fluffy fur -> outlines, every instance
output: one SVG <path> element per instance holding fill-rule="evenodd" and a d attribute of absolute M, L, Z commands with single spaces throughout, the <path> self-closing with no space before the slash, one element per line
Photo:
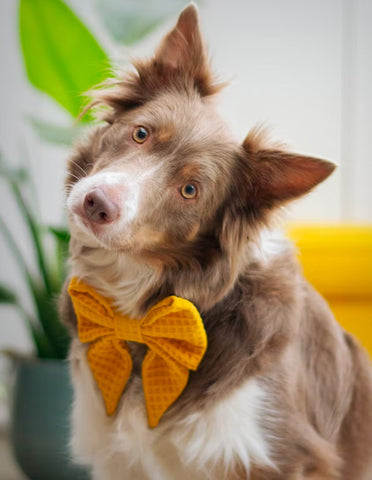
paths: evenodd
<path fill-rule="evenodd" d="M 72 447 L 77 461 L 91 466 L 95 480 L 203 480 L 244 479 L 255 480 L 370 480 L 372 473 L 372 380 L 370 363 L 356 341 L 337 324 L 324 300 L 304 281 L 290 244 L 285 239 L 277 240 L 271 235 L 272 216 L 287 202 L 308 192 L 334 170 L 332 163 L 291 153 L 269 145 L 260 131 L 252 130 L 240 146 L 214 110 L 214 96 L 220 87 L 212 78 L 198 26 L 197 11 L 192 4 L 182 12 L 176 26 L 165 38 L 152 59 L 135 63 L 137 69 L 97 90 L 94 106 L 103 106 L 102 123 L 78 146 L 69 162 L 66 187 L 71 236 L 71 272 L 114 301 L 118 309 L 137 318 L 163 297 L 173 294 L 192 300 L 201 312 L 208 337 L 208 349 L 197 371 L 191 373 L 187 387 L 153 430 L 147 427 L 141 380 L 141 363 L 146 349 L 142 344 L 130 344 L 134 367 L 115 416 L 106 417 L 103 401 L 87 364 L 86 347 L 78 341 L 74 311 L 65 289 L 61 297 L 61 312 L 74 337 L 70 357 L 75 394 Z M 143 143 L 136 142 L 132 134 L 138 126 L 145 127 L 148 135 Z M 186 199 L 182 194 L 184 185 L 193 185 L 196 195 Z"/>

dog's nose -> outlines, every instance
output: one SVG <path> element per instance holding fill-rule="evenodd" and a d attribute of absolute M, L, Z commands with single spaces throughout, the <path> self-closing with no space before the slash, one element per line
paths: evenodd
<path fill-rule="evenodd" d="M 117 218 L 119 214 L 119 210 L 118 205 L 111 200 L 105 193 L 101 188 L 95 188 L 86 195 L 83 203 L 83 207 L 86 215 L 89 221 L 100 224 L 109 223 L 113 221 Z"/>

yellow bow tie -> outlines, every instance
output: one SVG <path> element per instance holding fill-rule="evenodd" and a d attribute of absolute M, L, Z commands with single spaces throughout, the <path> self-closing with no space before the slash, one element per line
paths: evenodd
<path fill-rule="evenodd" d="M 174 296 L 167 297 L 150 309 L 142 320 L 136 320 L 114 311 L 109 300 L 96 292 L 93 288 L 74 277 L 70 283 L 68 291 L 71 297 L 77 318 L 79 338 L 84 343 L 90 343 L 88 350 L 88 361 L 95 380 L 103 396 L 107 414 L 112 415 L 116 410 L 119 401 L 132 370 L 132 360 L 125 340 L 147 344 L 148 350 L 142 364 L 142 379 L 149 426 L 156 427 L 161 417 L 180 395 L 186 386 L 189 376 L 189 370 L 196 370 L 207 348 L 207 339 L 202 320 L 196 307 L 190 301 Z"/>

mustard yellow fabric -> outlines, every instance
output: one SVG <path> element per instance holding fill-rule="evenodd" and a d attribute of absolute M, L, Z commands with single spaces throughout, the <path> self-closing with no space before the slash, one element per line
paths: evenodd
<path fill-rule="evenodd" d="M 345 329 L 355 335 L 372 355 L 372 225 L 336 224 L 292 224 L 288 230 L 289 235 L 298 247 L 299 258 L 303 266 L 305 276 L 321 294 L 325 297 L 334 313 L 336 318 Z"/>
<path fill-rule="evenodd" d="M 137 320 L 121 314 L 113 309 L 111 301 L 99 294 L 90 286 L 74 277 L 71 281 L 68 290 L 72 300 L 77 318 L 79 338 L 84 343 L 89 343 L 88 352 L 88 361 L 95 380 L 103 396 L 107 414 L 114 414 L 132 369 L 132 361 L 126 341 L 140 342 L 147 345 L 148 351 L 142 363 L 142 379 L 149 425 L 151 428 L 157 426 L 163 414 L 181 394 L 187 384 L 190 370 L 197 370 L 207 348 L 207 338 L 201 317 L 196 307 L 190 301 L 174 296 L 167 297 L 150 309 L 143 319 Z"/>

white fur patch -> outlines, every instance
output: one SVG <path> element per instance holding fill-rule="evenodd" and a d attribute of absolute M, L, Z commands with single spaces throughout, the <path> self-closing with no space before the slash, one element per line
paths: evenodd
<path fill-rule="evenodd" d="M 174 439 L 176 444 L 183 445 L 182 454 L 183 459 L 186 464 L 195 464 L 201 469 L 207 464 L 212 465 L 221 460 L 227 473 L 236 460 L 238 461 L 249 471 L 252 460 L 261 465 L 272 465 L 268 446 L 265 439 L 265 435 L 260 425 L 260 420 L 268 411 L 265 392 L 255 379 L 251 379 L 225 399 L 206 411 L 200 411 L 190 415 L 180 421 L 175 432 Z"/>
<path fill-rule="evenodd" d="M 110 236 L 117 236 L 133 221 L 137 214 L 141 184 L 141 179 L 134 175 L 130 175 L 120 172 L 101 172 L 94 175 L 90 176 L 84 178 L 74 185 L 67 200 L 67 206 L 75 221 L 82 229 L 90 232 L 89 228 L 85 226 L 79 215 L 75 212 L 81 210 L 85 197 L 92 189 L 96 188 L 109 187 L 115 191 L 117 202 L 120 212 L 118 220 L 111 224 L 109 231 Z"/>
<path fill-rule="evenodd" d="M 138 307 L 141 298 L 157 283 L 159 273 L 146 264 L 142 264 L 134 260 L 128 255 L 124 253 L 106 250 L 99 248 L 93 248 L 89 250 L 82 251 L 73 247 L 73 254 L 71 260 L 73 274 L 93 287 L 102 295 L 113 300 L 113 304 L 123 313 L 135 317 L 139 316 Z"/>
<path fill-rule="evenodd" d="M 161 167 L 161 163 L 151 167 L 145 166 L 139 161 L 134 165 L 124 171 L 103 171 L 83 178 L 74 185 L 71 190 L 67 199 L 67 207 L 69 214 L 71 230 L 76 229 L 76 227 L 84 233 L 99 242 L 102 247 L 110 247 L 113 241 L 123 241 L 130 238 L 133 223 L 140 215 L 140 209 L 142 198 L 145 194 L 148 187 L 156 176 L 156 174 Z M 86 196 L 95 188 L 105 189 L 109 191 L 109 195 L 119 209 L 119 215 L 116 220 L 94 232 L 91 225 L 87 221 L 85 217 L 83 205 Z"/>
<path fill-rule="evenodd" d="M 272 414 L 268 408 L 266 394 L 257 380 L 251 379 L 224 399 L 205 410 L 198 411 L 178 420 L 164 421 L 154 429 L 148 429 L 141 382 L 137 377 L 128 385 L 120 403 L 117 413 L 114 417 L 107 417 L 104 410 L 102 398 L 94 382 L 86 360 L 86 348 L 77 341 L 72 346 L 72 373 L 76 396 L 73 412 L 73 449 L 77 458 L 83 463 L 93 466 L 94 478 L 98 480 L 122 480 L 126 478 L 133 480 L 225 480 L 238 461 L 248 472 L 252 463 L 274 467 L 270 459 L 270 451 L 264 430 L 261 425 L 262 418 Z"/>
<path fill-rule="evenodd" d="M 261 262 L 266 263 L 278 256 L 282 254 L 290 248 L 293 248 L 291 244 L 289 244 L 288 240 L 280 229 L 273 229 L 265 228 L 260 231 L 256 242 L 251 245 L 251 256 Z"/>

